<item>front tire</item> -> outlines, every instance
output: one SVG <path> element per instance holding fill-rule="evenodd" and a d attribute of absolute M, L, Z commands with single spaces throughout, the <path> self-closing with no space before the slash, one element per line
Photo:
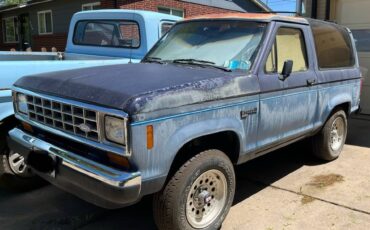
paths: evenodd
<path fill-rule="evenodd" d="M 6 150 L 0 157 L 1 162 L 0 169 L 0 175 L 3 174 L 8 174 L 16 176 L 23 178 L 32 178 L 34 175 L 28 166 L 26 165 L 24 157 L 22 156 L 18 153 L 12 151 Z"/>
<path fill-rule="evenodd" d="M 338 110 L 333 114 L 325 124 L 322 130 L 313 139 L 314 154 L 319 158 L 326 161 L 331 161 L 337 159 L 341 153 L 343 149 L 347 136 L 347 130 L 348 126 L 347 117 L 346 113 L 342 110 Z"/>
<path fill-rule="evenodd" d="M 222 152 L 218 150 L 208 150 L 198 154 L 186 162 L 175 174 L 169 181 L 163 190 L 155 195 L 153 200 L 154 218 L 158 228 L 162 230 L 191 229 L 219 229 L 229 210 L 233 201 L 235 190 L 235 175 L 233 166 L 229 158 Z"/>
<path fill-rule="evenodd" d="M 7 174 L 20 177 L 23 178 L 29 178 L 34 177 L 34 175 L 29 168 L 25 163 L 24 157 L 17 153 L 11 150 L 9 150 L 8 146 L 6 144 L 6 137 L 1 135 L 0 140 L 0 176 L 4 174 Z"/>

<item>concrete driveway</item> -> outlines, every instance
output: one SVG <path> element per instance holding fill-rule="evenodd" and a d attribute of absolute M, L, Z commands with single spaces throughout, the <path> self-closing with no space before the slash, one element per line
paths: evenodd
<path fill-rule="evenodd" d="M 237 168 L 237 189 L 233 207 L 223 225 L 222 229 L 261 229 L 265 230 L 284 229 L 370 229 L 370 119 L 362 117 L 350 120 L 349 137 L 342 156 L 338 160 L 328 163 L 321 162 L 312 157 L 305 146 L 306 142 L 301 142 L 252 161 Z M 24 187 L 15 189 L 11 184 L 11 180 L 3 176 L 0 180 L 0 229 L 155 229 L 150 198 L 146 198 L 138 204 L 131 207 L 113 211 L 104 210 L 89 204 L 48 184 L 37 188 Z"/>

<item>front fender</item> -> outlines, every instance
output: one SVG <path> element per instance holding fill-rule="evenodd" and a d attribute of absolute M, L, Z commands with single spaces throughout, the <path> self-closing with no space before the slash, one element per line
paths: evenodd
<path fill-rule="evenodd" d="M 13 102 L 12 104 L 11 90 L 1 90 L 0 93 L 0 124 L 5 119 L 13 115 L 14 115 Z"/>
<path fill-rule="evenodd" d="M 164 146 L 167 146 L 166 150 L 170 155 L 172 152 L 171 165 L 176 155 L 183 146 L 192 140 L 196 139 L 196 138 L 225 131 L 229 131 L 233 132 L 238 136 L 240 145 L 238 149 L 242 149 L 242 141 L 246 138 L 243 129 L 243 124 L 241 121 L 234 118 L 219 118 L 221 119 L 206 120 L 193 123 L 182 127 L 174 132 L 172 136 L 168 140 Z"/>

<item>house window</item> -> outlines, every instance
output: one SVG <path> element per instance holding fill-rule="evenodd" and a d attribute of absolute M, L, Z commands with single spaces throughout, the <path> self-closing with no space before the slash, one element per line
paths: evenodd
<path fill-rule="evenodd" d="M 38 30 L 40 35 L 48 34 L 52 34 L 53 32 L 53 26 L 52 11 L 50 10 L 46 10 L 48 11 L 42 11 L 38 12 Z"/>
<path fill-rule="evenodd" d="M 158 12 L 161 13 L 168 14 L 181 17 L 184 17 L 184 10 L 180 9 L 171 8 L 165 7 L 158 7 Z"/>
<path fill-rule="evenodd" d="M 95 2 L 93 3 L 83 4 L 82 7 L 82 11 L 96 10 L 100 9 L 100 7 L 101 3 L 99 2 Z"/>
<path fill-rule="evenodd" d="M 18 24 L 17 17 L 7 17 L 9 18 L 4 18 L 2 22 L 3 22 L 3 37 L 4 43 L 13 43 L 18 42 L 18 33 L 17 26 Z"/>

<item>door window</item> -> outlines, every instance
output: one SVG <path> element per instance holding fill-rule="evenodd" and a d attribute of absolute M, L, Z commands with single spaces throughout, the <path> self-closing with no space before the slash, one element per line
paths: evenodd
<path fill-rule="evenodd" d="M 161 35 L 160 35 L 161 37 L 171 29 L 174 24 L 175 23 L 169 22 L 163 22 L 161 25 Z"/>
<path fill-rule="evenodd" d="M 279 28 L 269 55 L 266 62 L 265 67 L 265 73 L 281 73 L 286 60 L 293 60 L 293 72 L 299 72 L 306 71 L 308 68 L 307 55 L 305 42 L 303 33 L 300 29 L 288 28 L 283 27 Z"/>

